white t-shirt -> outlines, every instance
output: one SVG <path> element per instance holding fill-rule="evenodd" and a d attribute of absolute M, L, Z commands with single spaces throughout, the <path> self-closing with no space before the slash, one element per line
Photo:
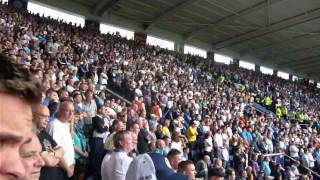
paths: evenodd
<path fill-rule="evenodd" d="M 289 147 L 290 155 L 292 157 L 299 157 L 299 149 L 296 147 L 298 146 L 292 145 Z"/>
<path fill-rule="evenodd" d="M 101 172 L 102 180 L 125 180 L 126 174 L 128 170 L 130 164 L 132 160 L 132 158 L 128 156 L 125 152 L 112 152 L 112 154 L 107 154 L 104 158 L 101 167 Z"/>
<path fill-rule="evenodd" d="M 73 144 L 73 140 L 70 132 L 69 123 L 60 121 L 56 118 L 50 122 L 48 128 L 48 132 L 56 142 L 58 145 L 62 147 L 65 152 L 64 157 L 65 161 L 66 161 L 68 166 L 70 166 L 74 164 L 75 162 L 75 154 Z"/>
<path fill-rule="evenodd" d="M 182 144 L 179 140 L 179 142 L 172 141 L 171 144 L 171 149 L 176 149 L 180 151 L 182 154 L 183 151 Z"/>

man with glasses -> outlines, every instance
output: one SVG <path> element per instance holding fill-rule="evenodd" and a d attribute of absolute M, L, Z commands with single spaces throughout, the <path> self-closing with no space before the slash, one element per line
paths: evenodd
<path fill-rule="evenodd" d="M 37 130 L 37 135 L 41 144 L 42 148 L 41 156 L 43 159 L 45 163 L 44 167 L 41 169 L 40 178 L 41 180 L 58 179 L 63 179 L 64 176 L 65 178 L 65 173 L 63 169 L 60 167 L 58 165 L 60 161 L 63 157 L 64 155 L 64 151 L 49 134 L 45 131 L 47 127 L 49 120 L 50 112 L 49 114 L 49 109 L 44 105 L 39 103 L 39 104 L 33 106 L 33 120 L 36 126 Z"/>

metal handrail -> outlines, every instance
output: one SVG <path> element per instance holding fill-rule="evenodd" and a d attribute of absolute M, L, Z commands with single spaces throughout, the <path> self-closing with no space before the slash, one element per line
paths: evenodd
<path fill-rule="evenodd" d="M 270 154 L 263 154 L 263 156 L 276 156 L 283 155 L 288 158 L 295 162 L 299 162 L 299 161 L 284 153 L 274 153 Z M 307 167 L 300 163 L 300 167 L 301 166 L 310 171 L 311 173 L 315 175 L 319 178 L 320 178 L 320 175 L 316 172 Z"/>
<path fill-rule="evenodd" d="M 104 90 L 111 94 L 124 101 L 131 106 L 132 104 L 130 101 L 125 98 L 121 96 L 117 93 L 106 87 L 105 86 Z"/>

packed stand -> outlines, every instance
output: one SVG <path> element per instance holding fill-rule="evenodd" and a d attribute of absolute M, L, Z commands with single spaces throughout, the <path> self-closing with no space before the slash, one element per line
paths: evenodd
<path fill-rule="evenodd" d="M 260 73 L 217 63 L 190 55 L 185 55 L 151 46 L 139 44 L 121 37 L 117 34 L 99 34 L 64 22 L 17 10 L 1 4 L 0 43 L 0 51 L 8 55 L 18 64 L 30 70 L 39 82 L 43 95 L 43 104 L 34 107 L 34 120 L 37 126 L 38 136 L 42 146 L 42 155 L 45 160 L 45 165 L 42 169 L 40 179 L 127 179 L 138 179 L 142 176 L 151 179 L 164 179 L 189 177 L 189 179 L 263 179 L 267 178 L 282 179 L 320 179 L 309 170 L 320 173 L 320 106 L 319 91 L 307 86 Z M 266 107 L 271 113 L 263 114 L 255 111 L 252 103 L 259 103 Z M 122 98 L 114 98 L 105 88 L 112 89 L 132 102 L 127 104 Z M 149 164 L 144 167 L 138 164 L 143 162 Z M 289 155 L 293 160 L 288 159 L 284 154 Z"/>

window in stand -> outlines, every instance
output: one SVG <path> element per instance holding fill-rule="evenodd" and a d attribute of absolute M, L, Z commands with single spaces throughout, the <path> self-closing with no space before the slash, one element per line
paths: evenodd
<path fill-rule="evenodd" d="M 106 33 L 113 34 L 118 34 L 122 37 L 129 39 L 133 39 L 134 37 L 134 32 L 127 29 L 115 26 L 108 24 L 100 24 L 100 29 L 101 33 L 108 34 Z"/>
<path fill-rule="evenodd" d="M 249 70 L 253 70 L 254 72 L 255 68 L 255 64 L 240 60 L 239 63 L 239 67 L 241 67 Z"/>
<path fill-rule="evenodd" d="M 264 74 L 272 75 L 273 73 L 273 69 L 263 66 L 261 66 L 260 69 L 260 71 Z"/>
<path fill-rule="evenodd" d="M 287 80 L 289 79 L 289 74 L 281 71 L 278 71 L 278 72 L 277 76 Z"/>
<path fill-rule="evenodd" d="M 62 20 L 65 22 L 75 24 L 78 26 L 84 27 L 85 23 L 85 19 L 83 16 L 77 15 L 73 13 L 69 12 L 59 9 L 34 1 L 29 1 L 28 4 L 28 11 L 35 14 L 39 13 L 41 17 L 43 14 L 45 18 L 46 17 L 50 17 L 54 19 L 57 19 Z"/>
<path fill-rule="evenodd" d="M 184 54 L 188 54 L 202 56 L 200 57 L 207 58 L 207 51 L 203 49 L 198 48 L 193 46 L 187 45 L 185 45 L 184 48 Z"/>
<path fill-rule="evenodd" d="M 223 63 L 229 65 L 231 64 L 233 60 L 232 59 L 231 57 L 226 56 L 219 54 L 215 54 L 214 59 L 215 62 Z"/>
<path fill-rule="evenodd" d="M 147 39 L 147 44 L 154 46 L 160 46 L 158 47 L 170 50 L 174 50 L 174 42 L 159 38 L 154 36 L 149 36 L 148 34 Z"/>

